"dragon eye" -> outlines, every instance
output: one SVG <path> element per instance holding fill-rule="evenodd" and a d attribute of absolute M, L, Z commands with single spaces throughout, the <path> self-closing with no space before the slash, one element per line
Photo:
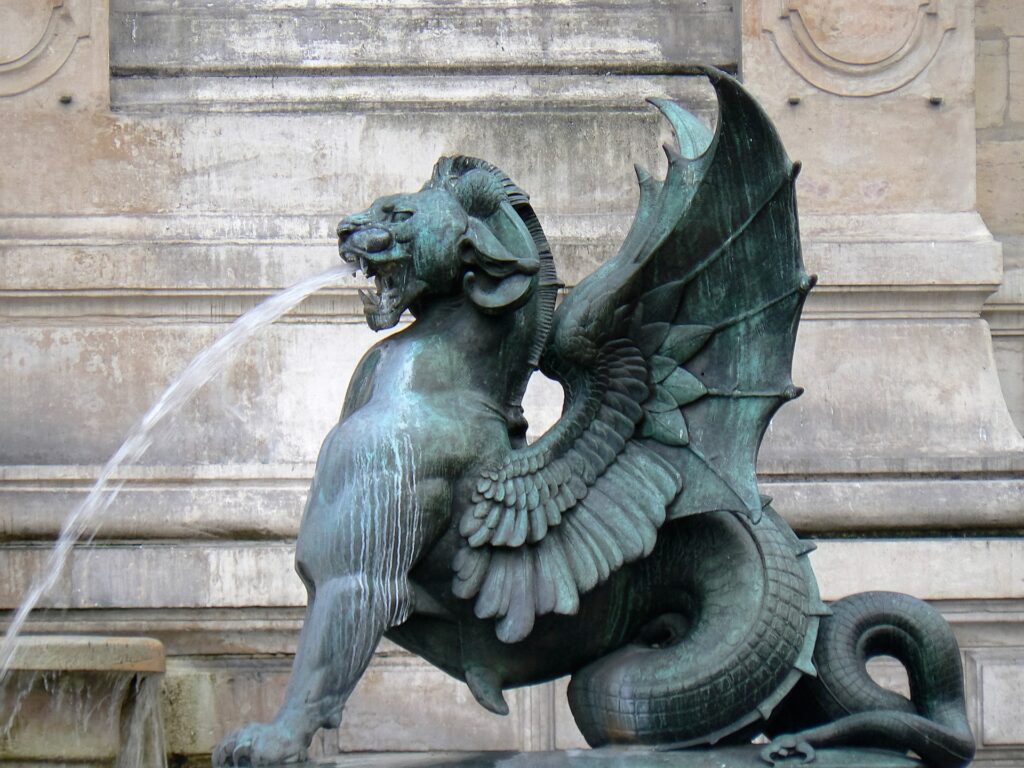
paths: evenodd
<path fill-rule="evenodd" d="M 414 211 L 404 210 L 397 210 L 393 211 L 390 217 L 393 222 L 401 222 L 405 221 L 409 219 L 414 215 Z"/>

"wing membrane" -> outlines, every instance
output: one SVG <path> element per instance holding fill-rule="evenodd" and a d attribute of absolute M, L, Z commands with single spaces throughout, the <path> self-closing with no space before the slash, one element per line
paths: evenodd
<path fill-rule="evenodd" d="M 635 221 L 618 254 L 581 282 L 557 310 L 540 367 L 564 385 L 567 406 L 561 420 L 532 446 L 512 452 L 499 466 L 486 469 L 459 527 L 465 541 L 455 560 L 454 593 L 475 600 L 477 616 L 497 618 L 497 636 L 510 643 L 528 636 L 537 615 L 576 612 L 580 597 L 622 566 L 649 555 L 665 520 L 724 508 L 758 518 L 761 508 L 755 473 L 757 451 L 770 418 L 780 405 L 799 393 L 790 380 L 793 346 L 802 303 L 813 282 L 802 269 L 793 182 L 798 168 L 791 164 L 769 119 L 735 81 L 717 70 L 703 70 L 718 94 L 719 120 L 713 136 L 697 119 L 671 101 L 653 101 L 671 123 L 680 148 L 666 148 L 670 166 L 663 182 L 638 169 L 641 197 Z"/>

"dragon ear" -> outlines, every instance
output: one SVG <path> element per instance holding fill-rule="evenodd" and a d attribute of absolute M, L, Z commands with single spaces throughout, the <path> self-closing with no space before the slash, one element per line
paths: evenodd
<path fill-rule="evenodd" d="M 520 258 L 506 248 L 480 219 L 469 216 L 467 229 L 462 242 L 462 257 L 464 262 L 471 267 L 464 276 L 463 287 L 467 295 L 482 311 L 493 313 L 516 308 L 528 300 L 533 284 L 533 276 L 540 267 L 539 257 L 533 256 Z"/>

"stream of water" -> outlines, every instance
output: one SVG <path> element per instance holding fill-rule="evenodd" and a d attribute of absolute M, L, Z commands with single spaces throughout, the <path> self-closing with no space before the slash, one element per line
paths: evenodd
<path fill-rule="evenodd" d="M 310 295 L 354 272 L 355 266 L 340 264 L 322 273 L 306 279 L 267 299 L 235 320 L 226 332 L 198 355 L 166 389 L 134 427 L 124 442 L 106 463 L 87 497 L 69 514 L 41 575 L 27 593 L 9 625 L 0 650 L 0 682 L 6 677 L 15 650 L 17 637 L 28 617 L 39 601 L 55 584 L 63 571 L 75 543 L 88 531 L 94 534 L 124 481 L 116 480 L 117 470 L 124 465 L 137 462 L 151 445 L 156 427 L 170 414 L 182 407 L 202 386 L 226 367 L 234 352 L 259 330 L 274 322 Z"/>

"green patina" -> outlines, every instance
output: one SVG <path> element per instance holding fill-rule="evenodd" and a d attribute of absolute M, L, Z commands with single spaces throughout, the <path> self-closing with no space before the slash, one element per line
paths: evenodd
<path fill-rule="evenodd" d="M 367 321 L 376 331 L 394 326 L 408 309 L 416 321 L 372 348 L 353 377 L 340 422 L 324 442 L 298 540 L 297 567 L 309 590 L 309 606 L 285 703 L 273 723 L 249 725 L 225 739 L 213 758 L 217 764 L 268 764 L 301 756 L 317 728 L 338 725 L 345 701 L 384 634 L 465 682 L 483 707 L 505 714 L 504 689 L 572 675 L 568 698 L 577 722 L 591 745 L 637 744 L 669 749 L 747 742 L 760 732 L 775 738 L 760 754 L 767 763 L 795 754 L 811 759 L 814 746 L 862 745 L 918 754 L 928 765 L 952 768 L 969 764 L 974 746 L 964 715 L 961 665 L 952 632 L 933 609 L 906 596 L 874 592 L 824 607 L 802 543 L 757 489 L 755 467 L 760 441 L 775 410 L 800 393 L 789 378 L 800 311 L 813 283 L 801 261 L 794 186 L 796 174 L 769 119 L 732 78 L 703 69 L 718 94 L 719 116 L 714 133 L 672 101 L 654 101 L 678 137 L 663 182 L 639 168 L 640 203 L 634 224 L 618 253 L 555 305 L 558 282 L 550 249 L 526 194 L 490 163 L 465 157 L 443 158 L 420 193 L 387 196 L 339 224 L 340 254 L 376 280 L 376 291 L 363 293 Z M 528 379 L 538 367 L 566 390 L 563 417 L 529 446 L 521 403 Z M 914 702 L 886 693 L 869 680 L 863 661 L 879 652 L 898 656 L 909 666 Z"/>

